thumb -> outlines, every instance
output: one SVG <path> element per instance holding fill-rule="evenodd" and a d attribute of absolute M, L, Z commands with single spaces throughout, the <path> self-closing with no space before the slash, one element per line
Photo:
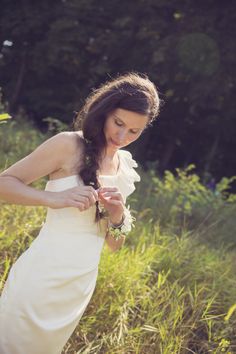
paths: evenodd
<path fill-rule="evenodd" d="M 99 199 L 103 202 L 107 202 L 107 199 L 103 197 L 105 196 L 101 195 L 103 194 L 101 193 L 98 194 Z"/>

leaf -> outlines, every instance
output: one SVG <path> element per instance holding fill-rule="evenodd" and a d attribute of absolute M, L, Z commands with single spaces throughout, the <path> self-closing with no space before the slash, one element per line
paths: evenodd
<path fill-rule="evenodd" d="M 227 314 L 224 319 L 226 320 L 224 321 L 228 321 L 232 315 L 236 310 L 236 303 L 230 307 Z"/>
<path fill-rule="evenodd" d="M 7 120 L 7 119 L 11 119 L 11 116 L 7 113 L 2 113 L 4 114 L 0 114 L 0 121 Z"/>

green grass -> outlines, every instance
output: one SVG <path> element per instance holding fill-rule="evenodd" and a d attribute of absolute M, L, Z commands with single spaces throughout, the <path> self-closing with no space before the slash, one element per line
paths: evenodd
<path fill-rule="evenodd" d="M 122 249 L 112 254 L 105 245 L 99 267 L 98 280 L 94 294 L 76 330 L 64 349 L 64 353 L 95 353 L 122 354 L 135 353 L 139 354 L 236 353 L 236 308 L 235 303 L 236 273 L 235 231 L 236 227 L 235 214 L 235 196 L 226 192 L 232 179 L 222 179 L 215 194 L 202 185 L 198 176 L 192 173 L 193 165 L 183 171 L 178 169 L 175 175 L 168 170 L 162 179 L 155 176 L 153 172 L 142 173 L 142 181 L 129 201 L 137 219 L 135 228 L 129 235 Z M 11 265 L 30 244 L 39 231 L 45 216 L 45 208 L 15 206 L 2 203 L 0 210 L 0 284 L 2 288 Z M 15 139 L 11 136 L 1 161 L 1 166 L 22 156 L 45 138 L 33 128 L 32 139 L 24 139 L 29 136 L 29 129 L 19 129 L 16 124 L 14 132 Z M 1 139 L 13 134 L 11 129 L 4 136 L 2 128 L 6 129 L 5 123 L 0 129 Z M 38 188 L 43 188 L 45 179 L 34 184 Z M 3 142 L 0 149 L 5 148 Z"/>
<path fill-rule="evenodd" d="M 186 233 L 175 237 L 163 234 L 158 227 L 147 229 L 140 227 L 139 232 L 133 232 L 127 245 L 116 254 L 112 254 L 105 248 L 101 258 L 100 269 L 97 286 L 93 297 L 77 329 L 66 348 L 65 353 L 78 353 L 192 353 L 222 353 L 222 343 L 227 343 L 227 352 L 236 350 L 235 331 L 236 320 L 234 314 L 227 322 L 225 319 L 226 313 L 235 300 L 236 277 L 234 272 L 235 254 L 226 254 L 223 249 L 217 250 L 209 248 Z M 132 239 L 138 236 L 139 240 L 136 247 L 131 247 Z"/>

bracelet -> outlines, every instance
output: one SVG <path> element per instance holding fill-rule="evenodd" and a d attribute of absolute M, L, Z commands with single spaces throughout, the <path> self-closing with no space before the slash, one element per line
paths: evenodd
<path fill-rule="evenodd" d="M 126 232 L 124 232 L 119 228 L 113 228 L 111 225 L 107 230 L 110 236 L 111 235 L 115 240 L 119 240 L 122 236 L 126 236 Z"/>
<path fill-rule="evenodd" d="M 122 219 L 120 223 L 120 224 L 117 225 L 112 223 L 109 221 L 109 227 L 111 227 L 115 229 L 117 229 L 121 228 L 124 224 L 124 218 L 125 218 L 123 213 L 122 218 Z"/>
<path fill-rule="evenodd" d="M 122 218 L 121 223 L 117 225 L 115 225 L 109 221 L 108 224 L 108 233 L 116 240 L 120 239 L 124 233 L 122 230 L 122 226 L 124 225 L 124 220 L 125 218 L 123 214 Z"/>
<path fill-rule="evenodd" d="M 116 240 L 120 239 L 122 236 L 126 236 L 131 230 L 133 226 L 134 228 L 134 223 L 136 219 L 131 215 L 129 208 L 129 205 L 127 209 L 126 207 L 124 210 L 124 213 L 120 225 L 114 225 L 110 222 L 108 220 L 108 225 L 107 232 Z"/>

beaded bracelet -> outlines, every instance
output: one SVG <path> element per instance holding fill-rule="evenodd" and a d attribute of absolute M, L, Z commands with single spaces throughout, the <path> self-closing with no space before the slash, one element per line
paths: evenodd
<path fill-rule="evenodd" d="M 134 221 L 136 220 L 131 214 L 129 209 L 127 208 L 125 208 L 121 224 L 117 226 L 118 225 L 113 225 L 113 224 L 109 222 L 107 231 L 115 240 L 119 240 L 122 236 L 126 236 L 131 230 L 133 226 L 134 228 Z"/>
<path fill-rule="evenodd" d="M 122 219 L 122 220 L 120 224 L 119 225 L 115 225 L 110 222 L 108 222 L 108 233 L 117 240 L 121 238 L 122 236 L 123 234 L 124 236 L 124 231 L 122 231 L 122 227 L 124 226 L 124 220 L 125 218 L 123 214 Z"/>

